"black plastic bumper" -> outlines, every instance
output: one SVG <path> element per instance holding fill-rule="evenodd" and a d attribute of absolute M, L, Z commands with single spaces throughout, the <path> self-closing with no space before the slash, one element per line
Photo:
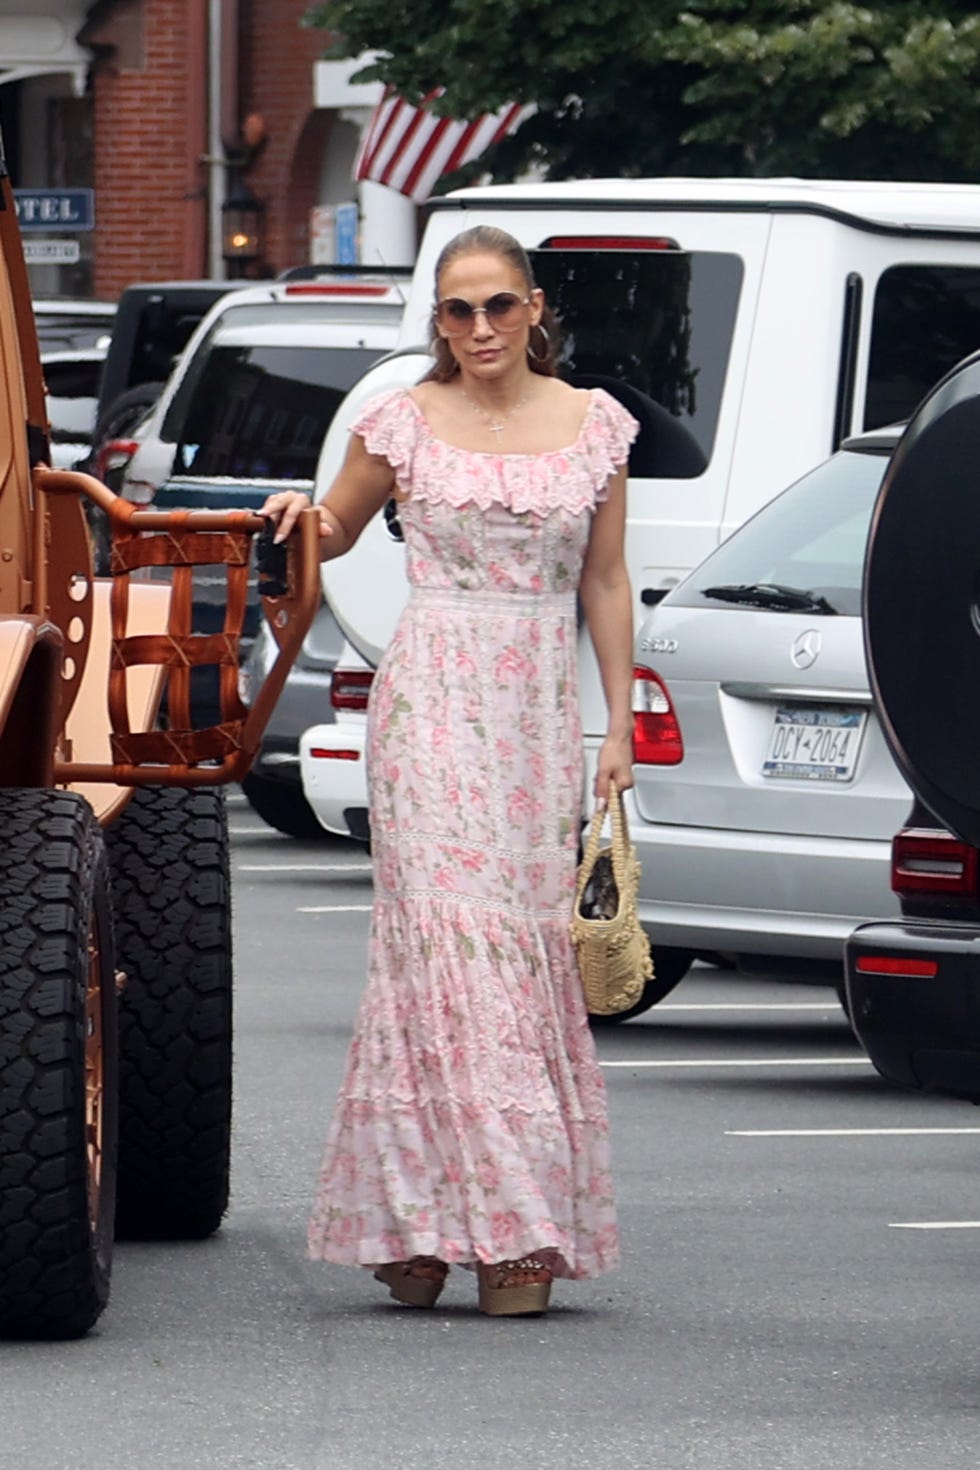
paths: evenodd
<path fill-rule="evenodd" d="M 880 1075 L 908 1087 L 939 1092 L 980 1103 L 980 929 L 964 924 L 934 924 L 906 922 L 864 924 L 855 930 L 845 946 L 846 982 L 852 1026 Z M 934 974 L 901 974 L 903 963 L 910 968 L 936 966 Z"/>

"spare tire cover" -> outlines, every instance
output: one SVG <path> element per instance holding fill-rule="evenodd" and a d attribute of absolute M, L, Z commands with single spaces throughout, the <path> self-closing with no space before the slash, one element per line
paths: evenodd
<path fill-rule="evenodd" d="M 870 678 L 884 732 L 894 758 L 915 793 L 946 827 L 968 843 L 980 846 L 980 464 L 980 352 L 957 366 L 923 401 L 902 437 L 879 493 L 871 523 L 864 577 L 864 634 Z"/>
<path fill-rule="evenodd" d="M 408 593 L 403 542 L 391 536 L 385 516 L 373 516 L 350 552 L 321 566 L 324 595 L 348 641 L 366 662 L 376 666 L 391 638 Z M 319 459 L 315 480 L 314 499 L 318 501 L 327 493 L 346 456 L 351 425 L 370 400 L 386 391 L 414 386 L 433 363 L 425 349 L 408 349 L 394 353 L 374 365 L 346 395 L 329 427 Z"/>

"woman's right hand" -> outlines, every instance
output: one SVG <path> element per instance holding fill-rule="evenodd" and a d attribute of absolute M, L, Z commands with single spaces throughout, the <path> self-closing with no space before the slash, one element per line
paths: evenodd
<path fill-rule="evenodd" d="M 274 542 L 279 543 L 286 539 L 294 527 L 301 512 L 311 505 L 311 499 L 307 494 L 296 491 L 277 491 L 269 495 L 257 514 L 276 522 L 277 526 Z"/>

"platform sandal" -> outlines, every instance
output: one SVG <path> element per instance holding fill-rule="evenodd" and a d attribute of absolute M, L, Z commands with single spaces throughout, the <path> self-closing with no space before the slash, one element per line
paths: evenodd
<path fill-rule="evenodd" d="M 437 1258 L 428 1256 L 416 1256 L 405 1262 L 386 1263 L 377 1267 L 374 1272 L 375 1279 L 388 1286 L 392 1298 L 403 1304 L 423 1308 L 433 1308 L 445 1284 L 449 1267 Z"/>
<path fill-rule="evenodd" d="M 478 1266 L 479 1308 L 484 1314 L 494 1316 L 513 1316 L 540 1315 L 547 1311 L 553 1277 L 551 1268 L 547 1262 L 534 1256 Z M 527 1280 L 528 1275 L 538 1279 Z"/>

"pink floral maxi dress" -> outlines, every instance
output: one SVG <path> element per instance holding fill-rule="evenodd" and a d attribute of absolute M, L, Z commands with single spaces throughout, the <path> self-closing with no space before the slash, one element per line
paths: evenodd
<path fill-rule="evenodd" d="M 558 1276 L 590 1277 L 617 1264 L 618 1240 L 610 1175 L 605 1091 L 588 1024 L 569 933 L 583 789 L 583 755 L 577 687 L 576 594 L 593 511 L 636 432 L 635 421 L 603 390 L 594 390 L 577 441 L 566 449 L 527 456 L 469 452 L 436 439 L 410 395 L 400 389 L 372 401 L 352 429 L 396 470 L 411 595 L 374 680 L 369 712 L 368 757 L 375 896 L 369 944 L 369 976 L 329 1136 L 309 1231 L 310 1256 L 347 1264 L 375 1264 L 425 1255 L 470 1265 L 549 1251 Z"/>

